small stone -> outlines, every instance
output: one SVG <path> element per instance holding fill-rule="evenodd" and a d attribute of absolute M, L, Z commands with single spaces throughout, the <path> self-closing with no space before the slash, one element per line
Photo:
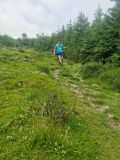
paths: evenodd
<path fill-rule="evenodd" d="M 32 60 L 28 58 L 24 58 L 24 61 L 27 62 L 32 62 Z"/>

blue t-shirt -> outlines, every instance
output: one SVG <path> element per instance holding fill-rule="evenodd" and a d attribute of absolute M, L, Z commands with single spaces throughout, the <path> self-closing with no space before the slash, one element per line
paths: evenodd
<path fill-rule="evenodd" d="M 57 44 L 56 47 L 56 53 L 60 55 L 62 55 L 64 53 L 63 49 L 63 45 L 61 44 Z"/>

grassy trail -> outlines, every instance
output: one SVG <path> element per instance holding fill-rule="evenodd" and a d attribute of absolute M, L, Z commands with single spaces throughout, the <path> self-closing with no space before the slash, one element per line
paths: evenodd
<path fill-rule="evenodd" d="M 68 66 L 67 62 L 66 64 L 65 62 L 63 67 L 62 65 L 62 68 L 54 70 L 53 74 L 55 78 L 55 79 L 62 81 L 63 88 L 65 86 L 70 89 L 79 100 L 81 103 L 86 104 L 92 109 L 105 114 L 106 116 L 106 121 L 108 121 L 109 125 L 115 129 L 120 130 L 120 121 L 119 116 L 120 118 L 119 107 L 120 102 L 119 97 L 119 93 L 112 92 L 109 88 L 109 87 L 104 84 L 100 83 L 100 84 L 96 81 L 95 83 L 95 80 L 90 80 L 90 79 L 87 81 L 83 80 L 80 71 L 77 69 L 81 67 L 80 66 L 79 64 L 74 64 L 74 68 L 73 66 Z M 67 72 L 66 70 L 67 68 Z"/>
<path fill-rule="evenodd" d="M 87 80 L 83 80 L 81 74 L 81 68 L 80 64 L 75 64 L 66 60 L 64 60 L 63 66 L 59 65 L 55 56 L 37 53 L 32 50 L 26 50 L 24 54 L 19 53 L 16 51 L 4 49 L 5 50 L 0 51 L 0 115 L 0 159 L 4 160 L 119 160 L 120 154 L 120 94 L 112 91 L 107 85 L 92 79 Z"/>

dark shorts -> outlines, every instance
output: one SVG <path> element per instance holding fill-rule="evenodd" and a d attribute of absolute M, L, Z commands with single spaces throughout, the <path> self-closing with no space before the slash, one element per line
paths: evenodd
<path fill-rule="evenodd" d="M 58 55 L 63 56 L 64 54 L 64 52 L 57 52 L 56 55 L 57 55 L 60 56 Z"/>

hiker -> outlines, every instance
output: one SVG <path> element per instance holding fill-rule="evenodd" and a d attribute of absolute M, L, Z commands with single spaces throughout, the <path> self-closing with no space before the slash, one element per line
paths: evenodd
<path fill-rule="evenodd" d="M 64 53 L 63 48 L 67 48 L 65 47 L 64 47 L 61 40 L 58 40 L 58 45 L 57 43 L 54 49 L 54 54 L 56 54 L 58 56 L 59 64 L 62 64 L 63 56 L 64 58 Z"/>

